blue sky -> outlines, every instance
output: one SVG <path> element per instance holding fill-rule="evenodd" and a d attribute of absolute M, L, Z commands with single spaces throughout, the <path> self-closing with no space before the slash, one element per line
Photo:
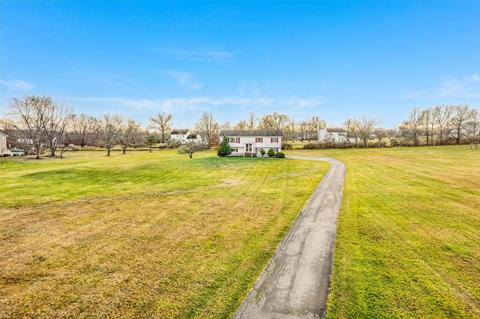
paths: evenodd
<path fill-rule="evenodd" d="M 74 108 L 76 112 L 100 116 L 106 113 L 115 113 L 134 118 L 146 124 L 151 116 L 160 111 L 173 112 L 175 127 L 187 127 L 193 124 L 204 110 L 213 112 L 217 120 L 234 123 L 253 111 L 260 115 L 276 111 L 286 113 L 300 121 L 316 114 L 333 125 L 342 123 L 346 118 L 365 116 L 377 118 L 386 127 L 396 127 L 412 107 L 459 103 L 480 107 L 480 1 L 200 1 L 1 1 L 0 5 L 0 114 L 6 114 L 11 97 L 29 94 L 47 94 Z"/>

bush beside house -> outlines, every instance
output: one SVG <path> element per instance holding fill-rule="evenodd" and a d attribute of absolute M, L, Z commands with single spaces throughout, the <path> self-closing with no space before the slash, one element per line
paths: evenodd
<path fill-rule="evenodd" d="M 217 155 L 221 157 L 227 156 L 231 154 L 231 148 L 226 137 L 224 136 L 221 142 L 217 151 Z"/>
<path fill-rule="evenodd" d="M 267 151 L 267 155 L 270 157 L 274 157 L 275 155 L 275 151 L 271 148 Z"/>

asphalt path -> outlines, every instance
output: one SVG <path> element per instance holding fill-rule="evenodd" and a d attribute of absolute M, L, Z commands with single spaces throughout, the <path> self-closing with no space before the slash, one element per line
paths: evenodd
<path fill-rule="evenodd" d="M 330 164 L 330 168 L 299 215 L 294 225 L 282 241 L 266 268 L 262 273 L 245 300 L 237 310 L 234 319 L 288 319 L 323 318 L 325 314 L 328 291 L 333 261 L 336 232 L 337 215 L 340 209 L 345 171 L 345 167 L 343 163 L 332 158 L 288 156 L 289 159 L 326 161 Z"/>

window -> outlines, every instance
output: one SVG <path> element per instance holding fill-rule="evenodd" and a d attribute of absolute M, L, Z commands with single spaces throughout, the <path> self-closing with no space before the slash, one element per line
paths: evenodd
<path fill-rule="evenodd" d="M 238 152 L 238 148 L 231 148 L 232 153 L 234 153 Z"/>
<path fill-rule="evenodd" d="M 252 144 L 247 144 L 245 145 L 246 149 L 246 152 L 251 152 L 252 150 Z"/>
<path fill-rule="evenodd" d="M 240 137 L 231 137 L 228 139 L 230 143 L 240 143 Z"/>
<path fill-rule="evenodd" d="M 271 143 L 278 143 L 278 137 L 272 137 L 271 139 Z"/>
<path fill-rule="evenodd" d="M 263 143 L 263 138 L 261 137 L 256 137 L 255 142 L 258 143 Z"/>

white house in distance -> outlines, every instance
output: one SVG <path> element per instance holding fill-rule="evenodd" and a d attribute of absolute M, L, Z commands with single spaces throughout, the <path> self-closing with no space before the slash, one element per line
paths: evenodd
<path fill-rule="evenodd" d="M 345 129 L 341 128 L 323 128 L 319 130 L 318 135 L 318 141 L 321 142 L 346 143 L 351 143 L 355 142 L 355 138 L 350 137 Z"/>
<path fill-rule="evenodd" d="M 189 129 L 173 129 L 171 132 L 170 136 L 170 140 L 173 142 L 176 142 L 183 143 L 185 140 L 189 131 Z"/>
<path fill-rule="evenodd" d="M 220 132 L 220 137 L 223 138 L 224 136 L 227 138 L 232 151 L 231 156 L 261 157 L 261 149 L 264 149 L 266 153 L 270 148 L 277 152 L 281 152 L 282 135 L 280 131 L 270 130 L 225 130 Z"/>
<path fill-rule="evenodd" d="M 177 142 L 182 144 L 189 143 L 199 143 L 199 144 L 203 142 L 203 140 L 200 135 L 200 134 L 195 133 L 193 130 L 189 129 L 174 129 L 171 131 L 170 140 L 173 142 Z"/>
<path fill-rule="evenodd" d="M 0 133 L 0 156 L 5 156 L 10 154 L 7 147 L 7 135 L 1 132 Z"/>

